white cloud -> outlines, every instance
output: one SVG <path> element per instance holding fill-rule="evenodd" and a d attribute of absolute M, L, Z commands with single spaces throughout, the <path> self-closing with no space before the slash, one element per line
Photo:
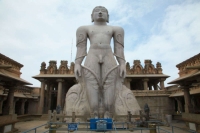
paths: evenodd
<path fill-rule="evenodd" d="M 0 47 L 1 53 L 23 64 L 22 73 L 22 78 L 34 84 L 34 86 L 40 86 L 39 82 L 30 77 L 39 74 L 40 65 L 44 60 L 48 66 L 49 60 L 57 60 L 57 64 L 59 64 L 60 60 L 71 60 L 71 50 L 72 38 L 73 40 L 73 60 L 74 58 L 76 49 L 75 44 L 76 39 L 75 34 L 76 30 L 79 26 L 91 24 L 91 19 L 90 17 L 92 10 L 95 6 L 102 5 L 106 7 L 109 11 L 110 17 L 110 25 L 119 25 L 125 28 L 126 34 L 125 40 L 127 49 L 126 54 L 127 61 L 132 62 L 133 59 L 139 59 L 143 62 L 144 59 L 152 59 L 154 65 L 158 60 L 163 64 L 164 73 L 176 76 L 177 71 L 175 67 L 176 64 L 198 53 L 199 52 L 197 44 L 200 42 L 199 34 L 200 22 L 198 14 L 200 8 L 199 3 L 187 3 L 179 5 L 171 5 L 166 11 L 166 15 L 162 17 L 163 21 L 158 20 L 154 28 L 150 29 L 148 34 L 154 33 L 150 36 L 143 36 L 148 40 L 141 40 L 141 35 L 146 34 L 141 29 L 134 30 L 136 21 L 141 28 L 145 27 L 148 32 L 148 21 L 142 21 L 147 14 L 152 13 L 161 5 L 166 2 L 164 0 L 159 1 L 155 0 L 147 1 L 109 0 L 111 1 L 101 0 L 91 1 L 87 0 L 83 1 L 73 0 L 47 0 L 37 1 L 19 0 L 2 0 L 0 3 Z M 137 44 L 131 44 L 137 40 Z M 135 49 L 132 51 L 127 51 L 130 49 Z"/>
<path fill-rule="evenodd" d="M 133 51 L 128 51 L 126 52 L 126 56 L 127 60 L 132 62 L 132 58 L 141 59 L 141 63 L 142 62 L 146 59 L 151 59 L 155 65 L 157 61 L 161 62 L 163 67 L 164 73 L 171 76 L 166 82 L 166 83 L 178 77 L 178 69 L 174 66 L 177 64 L 199 53 L 200 51 L 200 42 L 199 38 L 200 32 L 200 18 L 199 14 L 200 10 L 200 4 L 199 2 L 197 3 L 186 3 L 179 5 L 177 5 L 169 6 L 166 11 L 166 14 L 163 20 L 160 24 L 161 25 L 156 25 L 161 28 L 158 30 L 153 34 L 146 40 L 144 40 L 142 44 L 141 42 Z"/>

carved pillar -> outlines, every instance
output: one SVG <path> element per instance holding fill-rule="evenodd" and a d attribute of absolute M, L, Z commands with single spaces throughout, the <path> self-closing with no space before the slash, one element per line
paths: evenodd
<path fill-rule="evenodd" d="M 6 110 L 4 111 L 8 111 L 4 113 L 7 114 L 14 114 L 13 109 L 14 93 L 15 90 L 14 87 L 10 87 L 9 90 L 7 97 L 8 101 L 7 99 Z"/>
<path fill-rule="evenodd" d="M 39 80 L 41 81 L 41 87 L 40 92 L 40 96 L 38 108 L 38 114 L 42 114 L 43 113 L 44 105 L 44 98 L 45 84 L 45 80 L 43 79 Z"/>
<path fill-rule="evenodd" d="M 51 84 L 49 90 L 49 94 L 48 99 L 49 97 L 48 102 L 48 110 L 52 109 L 51 108 L 51 96 L 53 88 L 53 84 Z"/>
<path fill-rule="evenodd" d="M 155 83 L 153 84 L 154 90 L 158 90 L 158 88 L 157 83 Z"/>
<path fill-rule="evenodd" d="M 58 86 L 57 97 L 57 106 L 60 105 L 61 107 L 61 101 L 62 101 L 61 97 L 62 93 L 62 82 L 65 80 L 59 79 L 56 81 L 58 82 Z"/>
<path fill-rule="evenodd" d="M 141 81 L 143 81 L 144 90 L 148 90 L 148 83 L 149 79 L 147 78 L 145 78 Z"/>
<path fill-rule="evenodd" d="M 18 98 L 14 98 L 13 107 L 13 113 L 15 113 L 15 108 L 16 102 L 20 99 Z"/>
<path fill-rule="evenodd" d="M 22 99 L 21 109 L 20 113 L 21 111 L 21 115 L 24 115 L 24 111 L 25 103 L 27 100 L 28 99 Z"/>
<path fill-rule="evenodd" d="M 3 103 L 6 99 L 6 97 L 1 97 L 0 100 L 0 114 L 2 114 L 2 111 Z"/>
<path fill-rule="evenodd" d="M 130 83 L 132 80 L 133 79 L 125 78 L 125 83 L 124 81 L 125 86 L 129 89 L 131 89 Z"/>
<path fill-rule="evenodd" d="M 164 90 L 165 86 L 164 85 L 165 78 L 160 78 L 160 86 L 161 90 Z"/>
<path fill-rule="evenodd" d="M 192 113 L 191 99 L 190 97 L 189 88 L 185 88 L 185 86 L 183 90 L 184 92 L 185 107 L 185 113 Z"/>

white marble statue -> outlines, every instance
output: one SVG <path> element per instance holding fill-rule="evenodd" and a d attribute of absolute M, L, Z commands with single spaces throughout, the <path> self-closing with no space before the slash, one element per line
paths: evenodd
<path fill-rule="evenodd" d="M 126 71 L 124 53 L 124 32 L 123 28 L 117 26 L 113 26 L 107 25 L 109 19 L 108 10 L 104 7 L 98 6 L 93 9 L 91 16 L 93 25 L 83 26 L 79 27 L 76 34 L 77 38 L 77 50 L 75 62 L 75 70 L 74 70 L 76 78 L 79 82 L 75 85 L 70 88 L 66 96 L 65 107 L 66 113 L 71 114 L 71 112 L 93 118 L 110 118 L 114 117 L 118 115 L 126 115 L 128 110 L 133 114 L 138 114 L 140 108 L 133 94 L 130 89 L 126 88 L 122 83 L 126 75 Z M 114 53 L 113 53 L 110 45 L 112 37 L 114 41 Z M 89 51 L 87 54 L 87 38 L 90 42 L 90 46 Z M 81 65 L 83 60 L 86 56 L 84 66 Z"/>

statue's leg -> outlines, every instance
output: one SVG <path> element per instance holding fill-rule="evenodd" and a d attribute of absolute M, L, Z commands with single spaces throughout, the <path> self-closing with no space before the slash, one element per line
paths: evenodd
<path fill-rule="evenodd" d="M 98 118 L 98 86 L 99 88 L 98 83 L 94 75 L 95 74 L 90 73 L 92 72 L 86 69 L 84 69 L 84 74 L 85 86 L 87 94 L 87 98 L 90 106 L 91 118 Z"/>
<path fill-rule="evenodd" d="M 105 81 L 103 94 L 104 98 L 104 105 L 105 109 L 104 118 L 112 118 L 112 116 L 114 109 L 113 111 L 114 107 L 114 102 L 115 98 L 116 78 L 117 70 L 113 70 L 107 77 Z"/>

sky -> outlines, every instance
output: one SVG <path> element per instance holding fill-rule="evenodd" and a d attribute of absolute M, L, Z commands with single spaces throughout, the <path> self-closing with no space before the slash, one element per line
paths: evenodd
<path fill-rule="evenodd" d="M 24 65 L 25 66 L 21 69 L 22 75 L 20 77 L 33 84 L 33 87 L 40 87 L 40 82 L 31 77 L 39 74 L 40 67 L 42 62 L 46 62 L 48 67 L 50 60 L 57 60 L 57 66 L 59 67 L 61 60 L 67 60 L 70 62 L 75 60 L 76 48 L 76 30 L 79 26 L 86 25 L 92 25 L 91 16 L 92 11 L 95 6 L 103 6 L 108 9 L 110 18 L 108 25 L 120 26 L 124 28 L 125 33 L 124 48 L 126 61 L 133 65 L 133 60 L 140 60 L 142 65 L 144 66 L 144 59 L 151 59 L 154 66 L 159 61 L 162 65 L 163 73 L 170 76 L 165 82 L 165 86 L 170 86 L 166 83 L 178 78 L 178 71 L 176 65 L 197 54 L 200 53 L 200 0 L 92 0 L 86 0 L 82 1 L 78 0 L 0 0 L 0 52 L 10 58 Z"/>

